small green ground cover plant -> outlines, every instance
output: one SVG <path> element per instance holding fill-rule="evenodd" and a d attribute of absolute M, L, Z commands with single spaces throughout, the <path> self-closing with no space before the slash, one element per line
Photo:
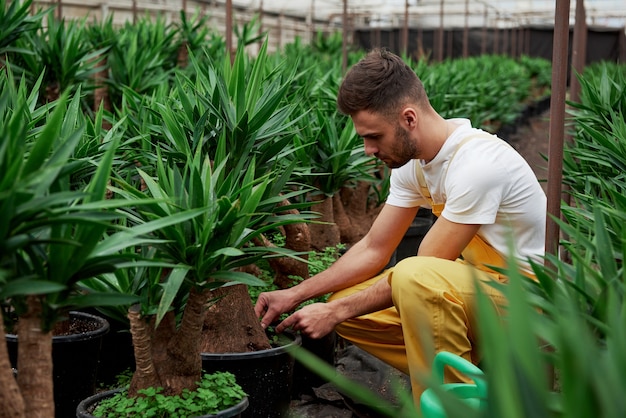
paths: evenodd
<path fill-rule="evenodd" d="M 345 244 L 340 243 L 335 246 L 325 248 L 323 251 L 310 251 L 308 254 L 308 269 L 310 277 L 315 275 L 327 269 L 345 252 L 346 248 Z M 256 302 L 258 295 L 262 292 L 277 290 L 278 288 L 273 282 L 273 274 L 266 261 L 262 260 L 257 263 L 261 269 L 262 275 L 260 278 L 268 284 L 263 287 L 249 287 L 249 291 L 252 301 Z M 272 237 L 272 241 L 275 245 L 280 246 L 284 245 L 284 236 L 277 234 Z M 329 295 L 327 294 L 303 303 L 301 306 L 312 303 L 319 302 L 324 302 L 328 299 Z M 296 284 L 305 279 L 301 277 L 292 277 Z"/>
<path fill-rule="evenodd" d="M 236 405 L 244 399 L 246 394 L 243 390 L 235 381 L 235 376 L 228 372 L 220 372 L 212 374 L 204 374 L 195 391 L 184 390 L 181 395 L 169 396 L 163 394 L 163 388 L 147 388 L 139 391 L 140 396 L 129 398 L 125 389 L 106 399 L 102 400 L 92 412 L 94 416 L 99 417 L 117 418 L 141 416 L 145 418 L 157 417 L 162 418 L 182 418 L 194 416 L 215 414 L 228 408 Z"/>

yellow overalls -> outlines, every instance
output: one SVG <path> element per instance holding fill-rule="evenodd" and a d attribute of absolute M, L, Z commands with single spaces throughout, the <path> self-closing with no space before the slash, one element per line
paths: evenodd
<path fill-rule="evenodd" d="M 476 342 L 475 325 L 475 311 L 471 305 L 474 299 L 476 278 L 482 281 L 496 280 L 504 283 L 507 279 L 486 266 L 506 266 L 504 257 L 479 237 L 475 236 L 462 253 L 463 259 L 454 261 L 432 257 L 417 256 L 404 259 L 395 266 L 373 278 L 333 294 L 330 300 L 344 297 L 368 287 L 382 279 L 388 279 L 391 286 L 394 307 L 348 320 L 338 325 L 335 330 L 342 337 L 394 367 L 410 375 L 413 395 L 416 405 L 424 388 L 417 378 L 420 374 L 429 375 L 433 353 L 445 350 L 458 355 L 476 364 L 480 360 Z M 416 174 L 424 197 L 429 200 L 434 214 L 438 217 L 443 211 L 444 203 L 434 203 L 429 191 L 420 165 L 416 163 Z M 482 290 L 489 295 L 496 307 L 505 305 L 506 300 L 493 286 L 481 285 Z M 446 376 L 447 381 L 467 381 L 467 377 L 447 367 Z M 426 335 L 432 337 L 433 345 L 430 349 L 421 343 Z M 468 137 L 458 145 L 456 151 L 472 137 Z"/>

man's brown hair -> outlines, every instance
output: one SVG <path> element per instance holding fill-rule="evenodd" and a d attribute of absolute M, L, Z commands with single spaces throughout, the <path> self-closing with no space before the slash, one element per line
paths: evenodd
<path fill-rule="evenodd" d="M 423 106 L 428 100 L 422 84 L 413 70 L 398 56 L 385 49 L 378 48 L 371 51 L 348 71 L 339 89 L 337 104 L 340 112 L 347 115 L 352 115 L 362 110 L 372 111 L 389 117 L 402 106 L 411 103 Z"/>

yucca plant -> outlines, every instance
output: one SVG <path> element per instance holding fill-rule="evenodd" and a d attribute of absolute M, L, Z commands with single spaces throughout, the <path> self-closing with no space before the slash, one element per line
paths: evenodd
<path fill-rule="evenodd" d="M 475 126 L 494 132 L 502 126 L 513 123 L 521 113 L 531 94 L 531 87 L 542 87 L 531 84 L 529 68 L 508 57 L 487 55 L 465 59 L 454 59 L 435 64 L 428 64 L 424 59 L 410 64 L 422 80 L 434 108 L 445 117 L 462 117 L 469 118 Z M 549 66 L 541 67 L 537 65 L 536 68 L 542 70 L 542 77 L 535 76 L 536 80 L 545 80 L 545 75 L 549 73 Z"/>
<path fill-rule="evenodd" d="M 199 9 L 192 15 L 191 19 L 187 19 L 187 13 L 183 10 L 180 11 L 180 20 L 178 24 L 178 34 L 180 37 L 180 45 L 178 50 L 177 65 L 182 68 L 186 67 L 188 63 L 188 52 L 192 51 L 196 53 L 200 53 L 204 44 L 206 43 L 209 34 L 208 21 L 209 17 L 201 13 Z"/>
<path fill-rule="evenodd" d="M 181 43 L 177 36 L 177 28 L 170 24 L 166 24 L 163 18 L 159 17 L 155 22 L 146 17 L 134 24 L 127 22 L 122 28 L 117 31 L 117 41 L 108 55 L 109 77 L 107 82 L 113 108 L 119 106 L 124 88 L 129 88 L 140 94 L 150 94 L 156 89 L 162 86 L 168 86 L 171 80 L 172 72 L 177 64 L 177 52 Z"/>
<path fill-rule="evenodd" d="M 279 174 L 270 172 L 263 176 L 256 177 L 254 158 L 250 160 L 247 168 L 240 171 L 227 171 L 227 159 L 245 157 L 226 154 L 224 142 L 213 160 L 198 146 L 192 149 L 184 136 L 176 141 L 183 147 L 180 155 L 189 155 L 182 161 L 173 156 L 167 157 L 158 152 L 156 177 L 152 178 L 139 170 L 151 195 L 167 202 L 141 206 L 135 216 L 139 219 L 152 220 L 190 211 L 201 211 L 200 215 L 185 222 L 155 231 L 154 235 L 164 242 L 155 245 L 158 257 L 173 263 L 173 267 L 161 284 L 158 276 L 152 285 L 163 289 L 159 299 L 145 306 L 132 308 L 129 314 L 134 341 L 137 370 L 131 384 L 130 393 L 147 386 L 164 387 L 166 393 L 179 393 L 184 388 L 194 388 L 201 371 L 200 355 L 202 324 L 205 319 L 204 306 L 210 298 L 210 292 L 223 286 L 226 282 L 259 285 L 264 283 L 250 274 L 234 270 L 252 263 L 271 249 L 250 245 L 251 241 L 265 230 L 295 220 L 265 213 L 261 210 L 277 203 L 276 196 L 266 196 L 271 183 L 279 178 Z M 238 332 L 237 320 L 251 319 L 244 316 L 245 310 L 240 310 L 227 325 L 229 334 Z M 122 183 L 122 188 L 117 191 L 129 198 L 143 196 L 142 192 Z M 144 344 L 158 340 L 141 338 L 143 333 L 152 333 L 169 342 L 148 348 Z M 143 318 L 154 313 L 155 329 L 150 328 Z M 249 297 L 247 297 L 252 320 L 256 322 Z M 164 109 L 166 126 L 173 121 Z M 180 325 L 176 325 L 175 317 L 182 310 Z M 235 285 L 223 290 L 236 291 Z M 262 343 L 267 344 L 267 338 L 262 334 Z M 222 335 L 216 334 L 208 337 L 218 339 Z M 261 220 L 270 219 L 269 225 Z M 163 351 L 164 361 L 158 354 Z M 248 295 L 246 290 L 239 295 Z"/>
<path fill-rule="evenodd" d="M 43 11 L 31 16 L 29 12 L 33 0 L 19 1 L 14 1 L 0 0 L 0 68 L 6 65 L 6 59 L 9 54 L 17 54 L 30 53 L 28 51 L 17 47 L 16 41 L 27 32 L 35 31 L 40 25 Z"/>
<path fill-rule="evenodd" d="M 274 67 L 267 54 L 267 44 L 264 44 L 254 60 L 247 56 L 241 44 L 233 63 L 223 57 L 220 61 L 209 61 L 210 65 L 205 65 L 192 54 L 191 59 L 195 73 L 183 83 L 194 94 L 185 93 L 180 82 L 176 84 L 176 93 L 184 110 L 177 114 L 181 131 L 176 135 L 193 135 L 194 141 L 203 141 L 206 152 L 214 156 L 217 141 L 225 141 L 231 155 L 246 155 L 251 151 L 255 157 L 257 174 L 262 175 L 269 170 L 295 170 L 296 161 L 290 157 L 294 151 L 293 139 L 297 121 L 304 116 L 297 113 L 292 87 L 295 71 L 280 64 Z M 289 276 L 306 277 L 308 270 L 305 263 L 291 258 L 273 258 L 271 264 L 276 273 L 276 281 L 282 288 L 292 281 Z M 305 254 L 310 250 L 309 232 L 306 223 L 292 223 L 283 227 L 286 248 Z M 281 212 L 302 215 L 301 209 L 307 205 L 293 198 L 307 186 L 289 185 L 296 193 L 287 192 L 279 182 L 272 185 L 272 192 L 277 196 L 282 195 Z M 228 170 L 240 171 L 246 167 L 249 159 L 230 160 Z M 203 120 L 203 132 L 193 128 L 197 120 Z M 264 236 L 259 238 L 263 245 L 273 245 Z"/>
<path fill-rule="evenodd" d="M 564 182 L 580 210 L 589 210 L 598 200 L 603 201 L 609 206 L 623 209 L 621 196 L 625 194 L 626 178 L 625 174 L 626 166 L 626 89 L 623 85 L 626 81 L 626 66 L 612 63 L 600 63 L 588 68 L 583 76 L 578 74 L 581 86 L 580 103 L 570 103 L 572 139 L 572 143 L 566 145 L 564 152 Z M 619 232 L 614 239 L 622 239 Z"/>
<path fill-rule="evenodd" d="M 22 72 L 22 76 L 26 77 L 32 85 L 40 74 L 44 74 L 41 96 L 45 103 L 56 100 L 63 91 L 70 89 L 74 92 L 80 87 L 84 93 L 93 90 L 92 76 L 100 70 L 98 66 L 104 49 L 94 50 L 88 40 L 85 20 L 79 21 L 72 20 L 68 21 L 56 19 L 52 13 L 48 12 L 45 26 L 40 27 L 38 31 L 25 33 L 16 43 L 24 52 L 15 58 L 14 63 Z"/>
<path fill-rule="evenodd" d="M 250 21 L 244 23 L 240 26 L 235 26 L 234 31 L 235 35 L 237 39 L 238 47 L 245 47 L 252 44 L 259 42 L 263 42 L 267 34 L 258 33 L 261 26 L 258 15 L 254 15 Z"/>
<path fill-rule="evenodd" d="M 275 153 L 273 141 L 282 142 L 279 127 L 292 109 L 282 106 L 283 90 L 274 91 L 275 82 L 266 74 L 261 56 L 250 74 L 246 65 L 235 65 L 226 78 L 221 71 L 208 70 L 209 78 L 198 70 L 195 82 L 181 74 L 175 81 L 175 88 L 170 95 L 154 97 L 144 102 L 153 114 L 160 116 L 161 125 L 149 125 L 145 140 L 146 164 L 136 169 L 147 189 L 141 190 L 123 176 L 115 180 L 114 192 L 127 200 L 143 200 L 147 195 L 157 200 L 129 212 L 129 222 L 149 223 L 191 214 L 196 216 L 152 231 L 153 259 L 168 266 L 128 271 L 132 276 L 107 274 L 84 284 L 93 289 L 133 292 L 141 296 L 140 303 L 130 307 L 128 314 L 135 352 L 136 368 L 129 390 L 131 396 L 146 387 L 163 387 L 165 394 L 180 393 L 184 388 L 193 389 L 201 377 L 201 351 L 236 352 L 270 347 L 268 338 L 255 316 L 246 285 L 265 285 L 262 281 L 244 270 L 267 254 L 285 256 L 293 253 L 285 249 L 254 245 L 263 234 L 289 224 L 302 223 L 307 217 L 283 213 L 282 201 L 303 192 L 287 190 L 294 164 L 285 164 L 279 155 L 266 155 L 265 147 Z M 234 312 L 225 313 L 217 301 L 227 297 L 234 299 Z M 205 93 L 207 86 L 227 94 L 218 98 Z M 246 340 L 231 346 L 222 345 L 231 338 Z M 251 80 L 247 91 L 243 81 L 251 74 Z M 213 331 L 203 337 L 203 324 Z M 205 307 L 211 301 L 215 302 L 206 314 Z M 234 90 L 227 90 L 230 79 Z M 238 135 L 238 144 L 231 135 Z M 191 67 L 196 62 L 192 54 Z M 250 99 L 242 104 L 243 97 Z"/>
<path fill-rule="evenodd" d="M 296 157 L 299 166 L 309 168 L 301 174 L 302 182 L 316 188 L 319 192 L 311 194 L 311 199 L 317 203 L 311 209 L 322 214 L 319 220 L 327 224 L 311 224 L 313 247 L 319 250 L 337 245 L 339 242 L 354 243 L 364 235 L 364 231 L 358 227 L 361 216 L 354 212 L 349 215 L 355 215 L 353 224 L 347 214 L 341 196 L 341 191 L 345 188 L 361 188 L 363 202 L 352 195 L 351 203 L 355 208 L 359 203 L 364 211 L 367 207 L 367 199 L 371 185 L 375 182 L 374 172 L 377 168 L 374 158 L 365 154 L 362 141 L 357 134 L 352 123 L 336 111 L 328 111 L 329 105 L 318 102 L 317 106 L 311 105 L 313 101 L 309 100 L 302 104 L 302 108 L 315 109 L 305 113 L 307 117 L 301 122 L 301 134 L 295 139 L 297 147 Z"/>
<path fill-rule="evenodd" d="M 99 61 L 99 71 L 93 75 L 93 82 L 94 86 L 93 95 L 93 111 L 95 112 L 101 107 L 108 112 L 112 112 L 112 108 L 107 83 L 109 76 L 108 56 L 113 46 L 115 45 L 117 32 L 113 26 L 113 15 L 109 15 L 109 17 L 98 22 L 94 22 L 86 27 L 85 35 L 93 49 L 100 51 L 101 56 L 96 59 Z M 111 128 L 109 123 L 105 122 L 107 128 Z"/>
<path fill-rule="evenodd" d="M 549 255 L 550 267 L 534 264 L 533 270 L 538 280 L 532 281 L 510 272 L 510 284 L 503 288 L 508 301 L 503 323 L 485 300 L 480 304 L 479 326 L 484 354 L 484 365 L 490 388 L 487 401 L 488 409 L 483 416 L 505 416 L 518 417 L 537 416 L 560 417 L 616 417 L 622 414 L 626 406 L 622 394 L 626 386 L 623 357 L 620 353 L 626 346 L 624 293 L 626 282 L 623 266 L 623 258 L 626 253 L 625 241 L 612 253 L 606 228 L 615 214 L 596 207 L 589 222 L 596 225 L 592 234 L 571 228 L 567 229 L 570 239 L 584 245 L 577 245 L 571 263 Z M 556 383 L 552 385 L 547 372 L 549 365 L 556 370 Z M 449 416 L 469 416 L 460 413 Z"/>
<path fill-rule="evenodd" d="M 0 166 L 4 174 L 0 182 L 0 268 L 3 272 L 0 287 L 4 324 L 14 324 L 13 319 L 17 319 L 19 375 L 16 382 L 9 367 L 1 370 L 3 406 L 1 414 L 10 411 L 8 416 L 54 416 L 51 346 L 53 325 L 66 317 L 70 310 L 89 306 L 125 303 L 135 300 L 134 296 L 115 294 L 85 294 L 79 291 L 78 283 L 84 279 L 115 270 L 134 258 L 117 252 L 126 246 L 148 241 L 137 238 L 140 232 L 122 228 L 119 222 L 125 215 L 118 210 L 129 202 L 118 200 L 106 200 L 105 194 L 117 141 L 113 130 L 103 140 L 109 144 L 105 153 L 96 161 L 74 159 L 73 155 L 85 125 L 80 108 L 80 87 L 76 96 L 70 99 L 67 92 L 58 100 L 43 108 L 37 108 L 38 91 L 44 76 L 38 79 L 31 92 L 24 79 L 16 86 L 11 71 L 0 74 Z M 73 171 L 92 163 L 98 166 L 89 180 L 79 188 L 71 180 Z M 5 367 L 9 362 L 4 356 L 0 362 Z M 0 355 L 7 355 L 3 348 Z"/>

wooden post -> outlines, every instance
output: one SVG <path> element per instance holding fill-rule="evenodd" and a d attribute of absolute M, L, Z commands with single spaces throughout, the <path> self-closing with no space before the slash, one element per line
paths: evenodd
<path fill-rule="evenodd" d="M 258 10 L 259 18 L 259 25 L 258 36 L 260 37 L 258 45 L 259 49 L 260 50 L 264 41 L 262 37 L 263 31 L 263 15 L 264 11 L 263 6 L 263 0 L 259 0 L 259 12 Z"/>
<path fill-rule="evenodd" d="M 493 54 L 496 55 L 499 53 L 499 26 L 498 28 L 499 22 L 499 12 L 496 11 L 496 15 L 494 28 L 493 45 Z"/>
<path fill-rule="evenodd" d="M 342 69 L 344 74 L 347 69 L 347 38 L 348 34 L 347 32 L 348 28 L 348 24 L 347 7 L 348 0 L 343 0 L 342 26 Z"/>
<path fill-rule="evenodd" d="M 316 35 L 315 26 L 315 0 L 309 0 L 311 1 L 310 5 L 309 16 L 308 14 L 309 22 L 310 42 L 312 43 L 315 39 Z"/>
<path fill-rule="evenodd" d="M 226 43 L 227 53 L 230 58 L 232 64 L 234 58 L 233 49 L 232 30 L 232 0 L 226 0 L 226 13 L 225 32 L 226 30 L 225 37 Z"/>
<path fill-rule="evenodd" d="M 463 50 L 462 54 L 463 58 L 467 58 L 469 54 L 468 52 L 469 46 L 469 0 L 465 0 L 465 9 L 464 20 L 463 43 Z"/>
<path fill-rule="evenodd" d="M 482 33 L 481 54 L 483 55 L 487 53 L 487 33 L 488 13 L 488 9 L 486 4 L 485 3 L 484 10 L 484 15 Z"/>
<path fill-rule="evenodd" d="M 576 73 L 582 73 L 585 67 L 586 61 L 587 37 L 586 10 L 585 12 L 584 0 L 576 0 L 575 19 L 575 23 L 573 36 L 572 53 L 572 62 L 573 70 L 570 79 L 570 100 L 575 101 L 579 101 L 580 85 Z"/>
<path fill-rule="evenodd" d="M 569 18 L 570 0 L 556 0 L 555 21 L 553 42 L 552 71 L 552 92 L 550 108 L 550 129 L 548 157 L 547 209 L 545 252 L 558 256 L 559 250 L 559 242 L 560 228 L 553 218 L 560 219 L 560 208 L 561 202 L 564 131 L 568 60 L 569 28 Z"/>
<path fill-rule="evenodd" d="M 409 17 L 409 0 L 405 0 L 404 17 L 404 21 L 402 37 L 402 50 L 404 55 L 407 56 L 408 54 L 408 42 L 409 42 L 408 38 L 409 22 L 408 23 Z"/>
<path fill-rule="evenodd" d="M 440 20 L 438 36 L 438 47 L 436 52 L 437 54 L 437 59 L 439 62 L 443 61 L 444 45 L 444 0 L 441 0 L 440 3 L 439 20 Z"/>

